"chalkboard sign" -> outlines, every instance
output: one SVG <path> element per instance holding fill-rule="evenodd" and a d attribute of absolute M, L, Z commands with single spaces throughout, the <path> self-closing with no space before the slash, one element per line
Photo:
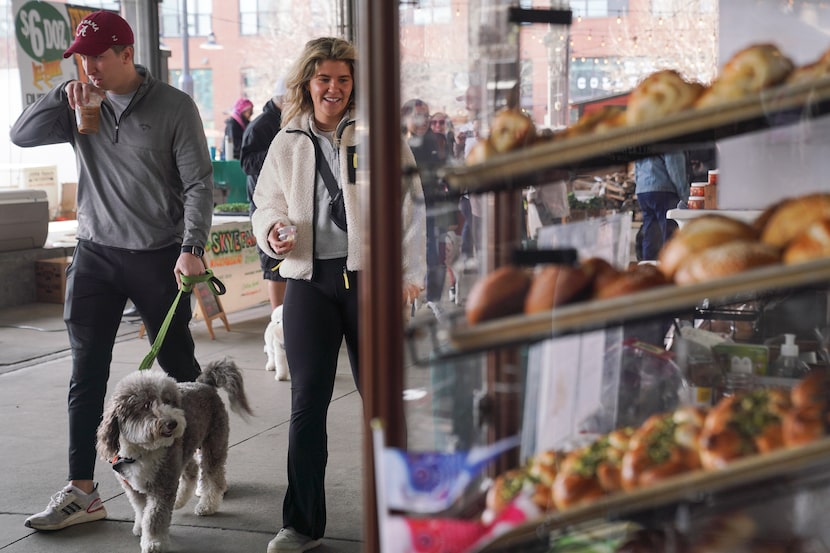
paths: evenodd
<path fill-rule="evenodd" d="M 212 290 L 206 282 L 198 282 L 193 287 L 193 292 L 196 297 L 201 313 L 205 320 L 211 339 L 215 339 L 215 335 L 212 326 L 212 321 L 218 317 L 222 320 L 227 331 L 230 332 L 229 324 L 225 313 L 222 308 L 220 300 L 218 296 L 213 294 Z"/>

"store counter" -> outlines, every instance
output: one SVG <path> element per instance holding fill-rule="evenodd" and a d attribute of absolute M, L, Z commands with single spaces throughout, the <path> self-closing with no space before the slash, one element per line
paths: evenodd
<path fill-rule="evenodd" d="M 692 219 L 709 214 L 714 214 L 721 215 L 748 223 L 752 223 L 761 214 L 761 210 L 736 210 L 718 209 L 714 210 L 700 209 L 672 209 L 667 212 L 667 218 L 675 220 L 678 224 L 678 227 L 681 228 Z"/>

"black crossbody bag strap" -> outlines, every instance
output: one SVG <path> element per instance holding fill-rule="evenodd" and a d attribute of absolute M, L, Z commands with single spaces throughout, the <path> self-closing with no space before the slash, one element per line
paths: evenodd
<path fill-rule="evenodd" d="M 320 146 L 316 137 L 312 137 L 312 139 L 316 153 L 316 163 L 317 169 L 322 177 L 332 199 L 335 198 L 340 191 L 340 188 L 337 184 L 328 162 L 323 156 Z"/>

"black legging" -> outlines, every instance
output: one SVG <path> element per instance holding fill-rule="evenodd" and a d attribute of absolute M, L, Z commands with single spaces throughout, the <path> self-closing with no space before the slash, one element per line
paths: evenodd
<path fill-rule="evenodd" d="M 345 258 L 329 260 L 314 260 L 312 281 L 288 279 L 283 306 L 284 335 L 286 352 L 291 378 L 292 403 L 289 433 L 288 460 L 288 486 L 283 505 L 283 526 L 293 528 L 300 533 L 315 539 L 323 538 L 326 525 L 326 508 L 324 484 L 328 453 L 327 448 L 327 414 L 333 391 L 341 342 L 345 339 L 354 380 L 359 389 L 358 368 L 358 291 L 357 272 L 345 272 Z"/>
<path fill-rule="evenodd" d="M 134 251 L 105 247 L 86 241 L 79 241 L 67 272 L 67 291 L 64 315 L 73 356 L 73 364 L 68 397 L 69 431 L 69 480 L 92 480 L 94 476 L 96 431 L 101 419 L 115 340 L 127 298 L 131 299 L 141 316 L 150 342 L 154 340 L 178 291 L 173 271 L 181 248 L 177 245 L 154 251 Z M 194 343 L 188 326 L 191 319 L 190 294 L 183 294 L 157 358 L 160 366 L 178 381 L 194 381 L 201 369 L 194 356 Z M 136 371 L 142 359 L 137 358 L 135 362 Z"/>

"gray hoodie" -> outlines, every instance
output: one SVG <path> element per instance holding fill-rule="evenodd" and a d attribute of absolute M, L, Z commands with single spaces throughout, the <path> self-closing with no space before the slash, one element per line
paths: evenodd
<path fill-rule="evenodd" d="M 204 246 L 211 226 L 213 205 L 213 173 L 204 130 L 196 105 L 188 95 L 152 77 L 143 66 L 135 66 L 144 79 L 129 105 L 118 120 L 108 100 L 102 104 L 100 133 L 84 136 L 77 131 L 74 114 L 69 106 L 64 82 L 26 108 L 12 127 L 10 135 L 13 144 L 28 147 L 68 142 L 74 147 L 78 168 L 78 238 L 106 246 L 135 250 L 154 250 L 177 244 Z"/>

